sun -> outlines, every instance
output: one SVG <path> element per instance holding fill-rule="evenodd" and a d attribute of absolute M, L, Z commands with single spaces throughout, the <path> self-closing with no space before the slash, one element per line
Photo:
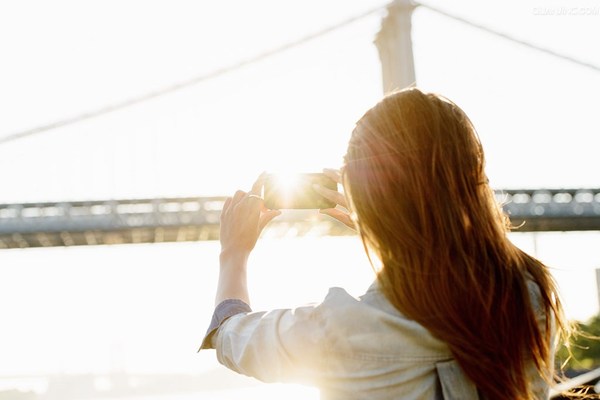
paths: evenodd
<path fill-rule="evenodd" d="M 300 185 L 300 174 L 294 173 L 277 173 L 268 175 L 267 181 L 265 182 L 264 191 L 265 205 L 270 208 L 287 208 L 287 205 L 291 204 L 297 195 L 297 192 Z"/>
<path fill-rule="evenodd" d="M 298 186 L 300 182 L 300 174 L 286 172 L 288 173 L 277 173 L 273 175 L 274 182 L 278 188 L 280 188 L 284 195 L 290 196 Z"/>

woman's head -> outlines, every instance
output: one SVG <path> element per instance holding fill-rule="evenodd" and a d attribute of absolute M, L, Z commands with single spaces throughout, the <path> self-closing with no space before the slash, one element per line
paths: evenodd
<path fill-rule="evenodd" d="M 438 95 L 424 93 L 414 87 L 389 95 L 366 113 L 358 122 L 352 136 L 345 159 L 344 177 L 347 192 L 358 219 L 359 229 L 374 251 L 402 251 L 403 247 L 420 247 L 444 234 L 457 235 L 454 239 L 459 240 L 466 232 L 471 231 L 473 221 L 483 209 L 487 212 L 495 212 L 495 208 L 490 209 L 490 193 L 485 174 L 483 150 L 473 126 L 463 111 L 452 102 Z M 440 232 L 440 224 L 448 225 L 449 232 Z M 503 231 L 503 226 L 494 219 L 499 233 Z M 401 234 L 404 245 L 398 247 L 398 234 Z M 385 246 L 389 238 L 395 246 Z"/>
<path fill-rule="evenodd" d="M 525 399 L 528 394 L 524 355 L 531 355 L 539 371 L 547 376 L 551 364 L 550 329 L 539 329 L 528 293 L 527 281 L 532 280 L 539 285 L 546 315 L 557 314 L 561 325 L 561 305 L 553 300 L 556 290 L 544 266 L 515 248 L 506 237 L 508 221 L 497 204 L 484 172 L 484 157 L 482 147 L 471 121 L 459 107 L 444 97 L 411 88 L 389 95 L 371 109 L 358 121 L 345 156 L 344 185 L 363 242 L 370 254 L 377 256 L 381 263 L 378 279 L 385 295 L 401 312 L 425 326 L 435 335 L 446 342 L 466 373 L 490 399 L 503 398 Z"/>

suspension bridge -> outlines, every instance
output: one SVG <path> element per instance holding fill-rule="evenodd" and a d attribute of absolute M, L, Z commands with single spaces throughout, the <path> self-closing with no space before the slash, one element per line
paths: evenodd
<path fill-rule="evenodd" d="M 182 198 L 129 199 L 85 201 L 65 201 L 40 203 L 0 204 L 0 248 L 15 248 L 142 243 L 213 240 L 218 238 L 219 216 L 225 197 L 192 197 Z M 389 14 L 382 20 L 382 28 L 375 40 L 381 60 L 384 91 L 407 86 L 416 82 L 415 77 L 411 37 L 411 12 L 418 6 L 525 47 L 600 72 L 600 67 L 555 52 L 428 5 L 397 0 L 384 7 L 379 6 L 334 25 L 223 68 L 87 112 L 0 137 L 0 144 L 22 139 L 92 119 L 154 99 L 264 60 L 279 53 L 290 50 L 386 8 Z M 600 230 L 600 189 L 572 188 L 568 189 L 544 189 L 498 190 L 497 195 L 517 232 Z M 265 234 L 280 236 L 313 235 L 344 235 L 353 233 L 337 222 L 314 211 L 297 211 L 287 211 L 271 223 Z"/>
<path fill-rule="evenodd" d="M 196 197 L 192 198 L 168 198 L 83 201 L 67 201 L 40 203 L 0 204 L 0 248 L 18 248 L 87 245 L 96 245 L 211 240 L 218 239 L 219 216 L 225 197 Z M 89 111 L 9 134 L 0 137 L 0 144 L 19 140 L 96 118 L 158 98 L 261 61 L 285 51 L 295 48 L 354 22 L 387 9 L 387 15 L 382 21 L 381 30 L 375 39 L 381 61 L 384 92 L 416 83 L 412 50 L 411 15 L 414 8 L 422 7 L 441 15 L 516 44 L 595 71 L 600 71 L 600 67 L 559 53 L 490 28 L 429 5 L 402 0 L 397 0 L 387 5 L 381 5 L 339 23 L 251 57 L 207 73 Z M 600 230 L 600 189 L 573 188 L 557 189 L 497 190 L 497 196 L 518 232 Z M 272 235 L 344 235 L 352 232 L 339 223 L 313 211 L 297 211 L 287 211 L 271 223 L 266 233 Z"/>
<path fill-rule="evenodd" d="M 0 248 L 15 248 L 172 242 L 210 240 L 218 239 L 220 213 L 226 197 L 192 197 L 188 198 L 170 198 L 16 204 L 0 204 Z M 496 192 L 497 198 L 510 218 L 516 232 L 600 230 L 600 188 L 594 189 L 530 190 L 500 190 Z M 264 234 L 273 236 L 346 235 L 354 233 L 343 225 L 313 210 L 285 210 L 283 214 L 272 222 Z"/>

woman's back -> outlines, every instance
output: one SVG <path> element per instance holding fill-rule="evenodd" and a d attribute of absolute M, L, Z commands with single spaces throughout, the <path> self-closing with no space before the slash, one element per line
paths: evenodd
<path fill-rule="evenodd" d="M 361 298 L 354 298 L 341 288 L 332 288 L 322 303 L 291 310 L 284 309 L 236 315 L 222 325 L 215 345 L 218 359 L 232 370 L 270 382 L 301 382 L 319 386 L 322 399 L 387 399 L 394 398 L 427 400 L 432 399 L 481 399 L 474 384 L 466 377 L 446 344 L 435 337 L 419 323 L 407 318 L 391 305 L 375 281 Z M 548 399 L 548 387 L 533 365 L 528 366 L 528 378 L 537 399 Z M 539 288 L 530 281 L 530 295 L 539 301 Z M 541 318 L 539 322 L 543 327 L 545 321 Z"/>

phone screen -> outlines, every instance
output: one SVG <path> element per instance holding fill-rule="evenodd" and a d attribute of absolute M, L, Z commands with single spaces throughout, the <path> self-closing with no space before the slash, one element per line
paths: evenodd
<path fill-rule="evenodd" d="M 322 173 L 310 173 L 306 174 L 297 174 L 289 175 L 271 174 L 266 177 L 264 188 L 264 194 L 265 206 L 270 209 L 313 209 L 334 208 L 336 204 L 322 196 L 313 189 L 313 185 L 316 184 L 329 189 L 337 191 L 337 183 Z"/>

